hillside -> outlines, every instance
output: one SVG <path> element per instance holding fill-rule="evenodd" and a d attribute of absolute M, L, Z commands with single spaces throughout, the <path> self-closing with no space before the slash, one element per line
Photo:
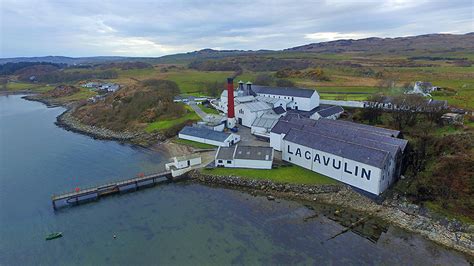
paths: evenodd
<path fill-rule="evenodd" d="M 327 42 L 314 43 L 291 48 L 284 50 L 288 51 L 333 53 L 350 52 L 386 52 L 395 53 L 419 51 L 442 52 L 469 51 L 474 51 L 474 32 L 462 35 L 446 34 L 431 34 L 407 37 L 389 38 L 374 38 L 376 37 L 356 40 L 339 40 Z"/>

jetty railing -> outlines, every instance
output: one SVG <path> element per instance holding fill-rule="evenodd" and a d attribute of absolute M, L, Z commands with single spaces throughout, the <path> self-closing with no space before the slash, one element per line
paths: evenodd
<path fill-rule="evenodd" d="M 58 207 L 57 202 L 61 201 L 65 203 L 65 205 L 77 204 L 89 201 L 92 199 L 97 200 L 101 197 L 121 192 L 125 187 L 129 187 L 127 190 L 133 189 L 138 190 L 140 187 L 154 185 L 161 182 L 173 180 L 173 178 L 170 171 L 163 172 L 146 175 L 140 175 L 140 176 L 127 179 L 123 179 L 112 181 L 96 186 L 91 186 L 84 188 L 52 195 L 51 199 L 53 208 L 55 211 Z"/>

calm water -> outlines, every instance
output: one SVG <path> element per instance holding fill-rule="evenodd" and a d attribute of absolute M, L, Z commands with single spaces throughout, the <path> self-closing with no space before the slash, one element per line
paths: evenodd
<path fill-rule="evenodd" d="M 419 237 L 389 226 L 376 243 L 350 231 L 331 240 L 326 240 L 345 228 L 324 215 L 328 207 L 317 207 L 314 211 L 297 202 L 283 201 L 268 201 L 263 197 L 255 197 L 242 192 L 208 187 L 195 184 L 175 184 L 159 186 L 141 191 L 102 199 L 98 202 L 53 212 L 49 198 L 53 193 L 104 182 L 121 176 L 128 177 L 140 172 L 152 172 L 162 170 L 166 155 L 108 141 L 100 141 L 60 129 L 54 125 L 55 117 L 62 112 L 63 108 L 47 108 L 39 103 L 22 100 L 20 96 L 0 96 L 0 265 L 36 265 L 117 264 L 132 265 L 155 264 L 203 265 L 244 264 L 401 264 L 418 264 L 464 265 L 468 263 L 465 257 L 457 253 L 445 250 Z M 52 241 L 45 241 L 44 236 L 53 231 L 62 231 L 65 237 Z M 303 219 L 316 213 L 321 214 L 307 221 Z"/>

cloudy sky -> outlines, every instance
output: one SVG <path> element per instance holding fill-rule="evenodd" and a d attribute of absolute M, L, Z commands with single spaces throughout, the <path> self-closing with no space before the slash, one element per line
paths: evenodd
<path fill-rule="evenodd" d="M 158 56 L 207 48 L 220 49 L 282 49 L 314 42 L 328 41 L 338 39 L 356 39 L 368 37 L 391 37 L 415 35 L 431 33 L 464 33 L 474 31 L 474 0 L 373 0 L 337 0 L 315 1 L 293 0 L 241 0 L 230 1 L 207 0 L 201 1 L 133 0 L 0 0 L 0 57 L 59 55 L 70 56 L 118 55 L 125 56 Z"/>

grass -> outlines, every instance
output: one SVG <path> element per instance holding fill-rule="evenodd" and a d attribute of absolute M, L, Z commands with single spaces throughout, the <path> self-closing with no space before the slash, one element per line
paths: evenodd
<path fill-rule="evenodd" d="M 320 98 L 324 100 L 336 100 L 355 101 L 365 101 L 371 95 L 369 94 L 336 94 L 324 93 L 320 93 Z"/>
<path fill-rule="evenodd" d="M 185 106 L 188 112 L 183 116 L 179 118 L 175 119 L 161 120 L 150 123 L 145 129 L 146 131 L 150 133 L 155 131 L 164 130 L 169 128 L 175 125 L 183 123 L 187 121 L 198 121 L 201 119 L 200 118 L 189 106 Z"/>
<path fill-rule="evenodd" d="M 337 184 L 338 181 L 304 168 L 293 165 L 280 167 L 269 170 L 265 169 L 252 169 L 228 168 L 202 169 L 203 173 L 211 175 L 230 175 L 259 180 L 269 180 L 280 183 L 305 184 Z"/>
<path fill-rule="evenodd" d="M 8 82 L 6 86 L 8 91 L 15 91 L 28 90 L 38 92 L 44 92 L 50 90 L 54 88 L 54 86 L 48 86 L 41 84 L 30 83 L 22 82 Z"/>
<path fill-rule="evenodd" d="M 190 146 L 194 148 L 201 149 L 209 149 L 216 148 L 216 146 L 208 144 L 197 142 L 189 140 L 181 139 L 177 138 L 172 141 L 175 143 Z"/>
<path fill-rule="evenodd" d="M 440 203 L 436 202 L 428 201 L 430 202 L 425 202 L 426 207 L 432 211 L 450 219 L 454 218 L 459 220 L 463 222 L 463 223 L 474 224 L 474 220 L 466 216 L 450 212 L 441 206 L 440 207 Z"/>
<path fill-rule="evenodd" d="M 173 81 L 177 83 L 182 93 L 188 93 L 205 92 L 206 90 L 204 86 L 206 82 L 219 82 L 224 84 L 226 82 L 226 78 L 232 75 L 234 72 L 224 71 L 206 71 L 186 70 L 176 72 L 172 72 L 168 73 L 166 79 Z"/>
<path fill-rule="evenodd" d="M 216 109 L 207 107 L 203 105 L 201 105 L 199 106 L 201 110 L 208 114 L 219 114 L 219 110 L 218 112 Z"/>
<path fill-rule="evenodd" d="M 97 93 L 88 89 L 84 88 L 81 88 L 80 91 L 72 95 L 64 97 L 59 98 L 60 101 L 64 101 L 65 102 L 82 100 L 87 99 L 91 97 L 96 95 Z"/>

